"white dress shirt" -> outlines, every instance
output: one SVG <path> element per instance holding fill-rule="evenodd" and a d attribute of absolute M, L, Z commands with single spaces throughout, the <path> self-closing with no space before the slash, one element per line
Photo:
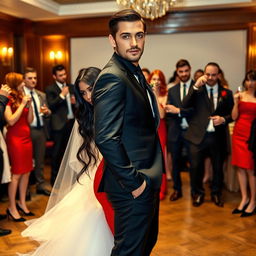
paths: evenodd
<path fill-rule="evenodd" d="M 213 86 L 209 86 L 207 83 L 206 85 L 207 93 L 210 100 L 210 90 L 213 89 L 213 98 L 214 108 L 215 110 L 217 106 L 218 96 L 218 92 L 219 86 L 220 85 L 216 84 Z M 214 132 L 215 130 L 213 123 L 213 122 L 210 118 L 210 121 L 207 128 L 207 132 Z"/>
<path fill-rule="evenodd" d="M 70 97 L 70 93 L 69 93 L 65 96 L 67 97 L 63 97 L 63 95 L 60 95 L 61 98 L 66 100 L 68 108 L 68 113 L 67 118 L 70 119 L 74 119 L 74 115 L 72 109 L 71 101 Z M 62 90 L 63 86 L 66 86 L 66 84 L 63 84 L 57 81 L 56 82 L 56 83 L 61 90 Z"/>

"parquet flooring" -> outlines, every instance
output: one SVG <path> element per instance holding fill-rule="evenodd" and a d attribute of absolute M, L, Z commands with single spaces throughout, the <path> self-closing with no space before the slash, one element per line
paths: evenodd
<path fill-rule="evenodd" d="M 168 196 L 161 202 L 160 211 L 160 226 L 158 242 L 151 256 L 256 256 L 256 215 L 248 218 L 241 218 L 237 215 L 231 215 L 232 209 L 236 207 L 239 201 L 240 197 L 239 193 L 224 191 L 225 200 L 225 204 L 224 208 L 218 208 L 210 201 L 209 190 L 206 185 L 207 190 L 205 203 L 201 206 L 196 208 L 191 205 L 188 178 L 188 173 L 182 173 L 183 183 L 184 183 L 183 198 L 175 202 L 170 202 L 168 197 L 171 192 L 171 188 L 168 189 Z M 4 237 L 0 237 L 0 256 L 13 256 L 17 252 L 24 253 L 30 251 L 36 246 L 36 242 L 20 237 L 20 233 L 25 227 L 24 223 L 15 223 L 11 221 L 3 220 L 0 223 L 0 227 L 12 229 L 12 234 Z M 30 207 L 31 211 L 35 212 L 39 217 L 43 212 L 47 202 L 47 196 L 32 194 L 32 201 L 28 203 Z M 0 203 L 0 210 L 1 214 L 5 211 L 7 203 Z M 169 187 L 172 187 L 170 182 Z M 84 255 L 88 256 L 94 255 Z"/>

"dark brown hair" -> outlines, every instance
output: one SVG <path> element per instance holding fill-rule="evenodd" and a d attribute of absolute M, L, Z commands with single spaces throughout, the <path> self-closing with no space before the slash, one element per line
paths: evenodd
<path fill-rule="evenodd" d="M 109 21 L 109 30 L 111 35 L 115 38 L 116 34 L 118 30 L 118 23 L 120 22 L 129 21 L 127 22 L 141 21 L 144 27 L 144 32 L 146 32 L 146 26 L 145 22 L 139 13 L 131 9 L 125 9 L 114 14 Z"/>
<path fill-rule="evenodd" d="M 176 64 L 176 69 L 186 66 L 189 66 L 187 67 L 191 68 L 190 64 L 187 60 L 183 59 L 180 59 Z"/>

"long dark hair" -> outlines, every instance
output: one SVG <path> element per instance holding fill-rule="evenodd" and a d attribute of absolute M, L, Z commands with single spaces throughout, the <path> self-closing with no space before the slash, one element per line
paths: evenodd
<path fill-rule="evenodd" d="M 243 81 L 243 85 L 246 89 L 245 82 L 251 80 L 256 81 L 256 70 L 249 70 L 246 74 L 244 79 Z M 256 92 L 255 90 L 254 97 L 256 97 Z"/>
<path fill-rule="evenodd" d="M 83 167 L 79 173 L 77 177 L 78 182 L 82 174 L 87 171 L 89 164 L 96 164 L 97 158 L 96 152 L 94 146 L 93 148 L 94 142 L 94 136 L 93 121 L 94 121 L 93 117 L 94 115 L 93 110 L 93 106 L 85 100 L 84 100 L 83 96 L 80 92 L 79 83 L 83 82 L 92 87 L 94 84 L 101 70 L 93 66 L 88 68 L 84 68 L 80 70 L 77 78 L 75 82 L 75 90 L 74 90 L 77 103 L 76 119 L 77 119 L 79 126 L 78 130 L 83 139 L 83 143 L 78 150 L 77 154 L 77 158 L 83 165 Z"/>

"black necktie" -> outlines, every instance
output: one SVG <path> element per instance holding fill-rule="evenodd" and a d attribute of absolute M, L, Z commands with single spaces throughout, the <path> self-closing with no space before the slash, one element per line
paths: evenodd
<path fill-rule="evenodd" d="M 31 91 L 31 97 L 33 102 L 35 115 L 36 117 L 36 127 L 39 128 L 41 127 L 40 123 L 40 119 L 38 110 L 36 102 L 33 96 L 33 91 Z"/>
<path fill-rule="evenodd" d="M 139 82 L 142 87 L 146 90 L 147 86 L 147 83 L 145 78 L 142 72 L 140 71 L 142 70 L 137 70 L 135 73 L 136 76 L 137 74 Z"/>
<path fill-rule="evenodd" d="M 183 99 L 186 95 L 186 84 L 184 84 L 183 87 Z"/>
<path fill-rule="evenodd" d="M 213 112 L 214 110 L 214 103 L 213 92 L 213 88 L 210 88 L 210 98 L 211 108 Z"/>

